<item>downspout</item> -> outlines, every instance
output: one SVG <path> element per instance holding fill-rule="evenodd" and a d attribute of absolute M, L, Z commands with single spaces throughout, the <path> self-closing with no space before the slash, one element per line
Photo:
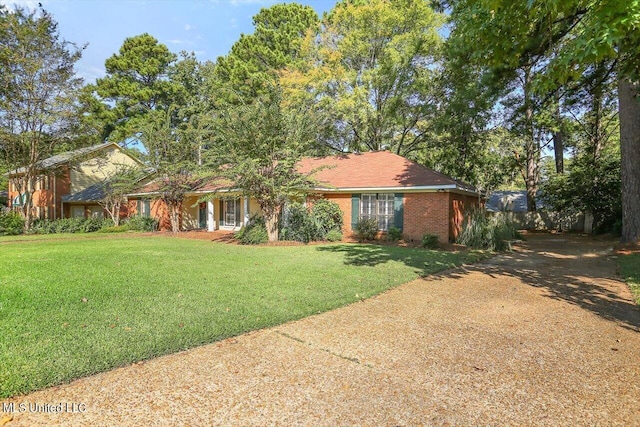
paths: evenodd
<path fill-rule="evenodd" d="M 57 184 L 57 180 L 55 174 L 52 174 L 51 177 L 53 181 L 53 205 L 54 209 L 53 214 L 53 219 L 56 220 L 57 218 L 57 213 L 56 209 L 57 205 L 57 188 L 56 190 Z M 61 205 L 61 209 L 62 211 L 62 207 Z"/>

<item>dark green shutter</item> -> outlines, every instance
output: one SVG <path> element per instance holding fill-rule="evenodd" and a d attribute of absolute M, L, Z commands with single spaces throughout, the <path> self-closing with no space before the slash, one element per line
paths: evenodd
<path fill-rule="evenodd" d="M 141 216 L 142 208 L 142 203 L 140 199 L 138 199 L 136 205 L 136 211 L 138 216 Z"/>
<path fill-rule="evenodd" d="M 220 226 L 224 226 L 224 211 L 223 200 L 221 199 L 219 203 L 220 207 L 219 212 L 219 224 Z"/>
<path fill-rule="evenodd" d="M 150 201 L 149 200 L 145 200 L 144 202 L 145 210 L 145 216 L 150 217 L 151 215 L 150 205 Z"/>
<path fill-rule="evenodd" d="M 403 205 L 403 193 L 395 193 L 394 198 L 394 227 L 400 229 L 398 230 L 403 230 L 403 214 L 404 210 Z"/>
<path fill-rule="evenodd" d="M 354 230 L 359 221 L 359 214 L 360 198 L 360 194 L 352 194 L 351 219 L 351 229 Z"/>

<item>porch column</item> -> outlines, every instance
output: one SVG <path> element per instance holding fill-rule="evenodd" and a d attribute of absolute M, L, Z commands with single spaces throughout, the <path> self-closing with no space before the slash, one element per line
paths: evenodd
<path fill-rule="evenodd" d="M 249 212 L 249 199 L 248 197 L 244 197 L 244 218 L 243 225 L 247 225 L 249 222 L 249 217 L 250 219 Z"/>
<path fill-rule="evenodd" d="M 207 202 L 207 231 L 211 231 L 209 232 L 215 231 L 216 226 L 214 218 L 214 204 L 211 200 Z"/>

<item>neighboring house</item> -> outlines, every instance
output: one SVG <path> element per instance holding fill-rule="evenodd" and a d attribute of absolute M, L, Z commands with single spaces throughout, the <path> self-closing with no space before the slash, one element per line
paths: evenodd
<path fill-rule="evenodd" d="M 527 194 L 525 190 L 520 191 L 497 191 L 492 193 L 486 201 L 485 207 L 488 212 L 527 212 Z"/>
<path fill-rule="evenodd" d="M 103 217 L 106 211 L 97 203 L 103 196 L 102 190 L 104 182 L 117 171 L 119 166 L 138 167 L 143 167 L 142 163 L 124 151 L 119 145 L 109 142 L 96 145 L 55 155 L 40 162 L 38 168 L 41 172 L 35 180 L 35 190 L 32 197 L 34 218 L 45 219 L 54 219 L 74 217 L 88 217 L 92 216 Z M 9 172 L 9 206 L 17 211 L 22 205 L 26 196 L 17 191 L 16 181 L 24 174 L 24 167 Z"/>
<path fill-rule="evenodd" d="M 563 230 L 584 231 L 591 232 L 589 222 L 593 220 L 581 213 L 569 213 L 565 214 L 551 211 L 545 203 L 541 192 L 538 192 L 536 200 L 536 212 L 528 212 L 527 202 L 528 198 L 525 190 L 519 191 L 497 191 L 492 193 L 489 197 L 485 206 L 487 211 L 492 215 L 502 217 L 514 224 L 518 229 L 537 230 Z"/>
<path fill-rule="evenodd" d="M 339 204 L 344 216 L 343 234 L 351 235 L 358 221 L 363 218 L 377 218 L 380 231 L 385 232 L 391 227 L 400 228 L 407 239 L 418 240 L 426 233 L 436 234 L 442 242 L 453 240 L 460 233 L 464 209 L 480 204 L 480 195 L 473 187 L 387 151 L 379 151 L 318 158 L 304 158 L 299 165 L 299 171 L 306 174 L 321 167 L 312 177 L 319 183 L 307 200 L 312 203 L 314 198 L 323 197 Z M 229 185 L 218 183 L 208 183 L 197 186 L 187 194 L 182 210 L 182 229 L 225 230 L 237 230 L 254 215 L 260 215 L 260 210 L 256 201 L 242 196 Z M 157 198 L 157 184 L 150 182 L 134 194 L 129 195 L 130 211 L 157 218 L 162 229 L 168 229 L 167 209 Z M 206 196 L 211 200 L 198 202 Z"/>

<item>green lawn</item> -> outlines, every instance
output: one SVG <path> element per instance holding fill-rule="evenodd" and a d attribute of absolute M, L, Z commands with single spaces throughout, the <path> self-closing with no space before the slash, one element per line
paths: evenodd
<path fill-rule="evenodd" d="M 427 274 L 480 258 L 478 253 L 458 254 L 387 246 L 347 244 L 298 246 L 267 246 L 251 247 L 159 236 L 110 236 L 109 238 L 36 240 L 19 242 L 0 241 L 0 398 L 24 393 L 123 365 L 211 342 L 248 331 L 275 325 L 348 304 Z"/>
<path fill-rule="evenodd" d="M 629 255 L 622 255 L 618 256 L 618 260 L 621 270 L 621 275 L 629 285 L 630 288 L 635 298 L 637 304 L 640 305 L 640 254 L 633 254 Z"/>

